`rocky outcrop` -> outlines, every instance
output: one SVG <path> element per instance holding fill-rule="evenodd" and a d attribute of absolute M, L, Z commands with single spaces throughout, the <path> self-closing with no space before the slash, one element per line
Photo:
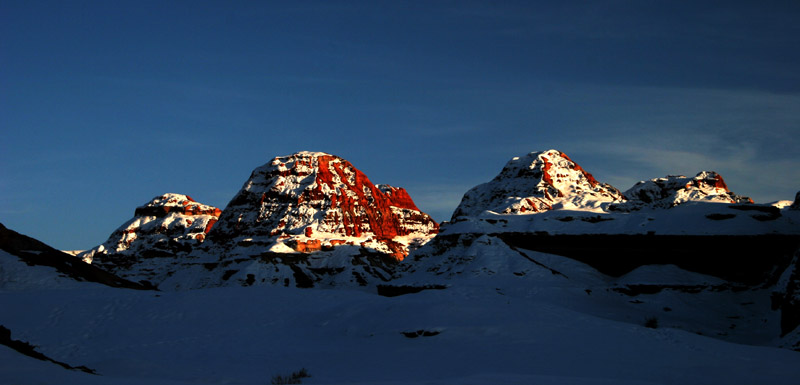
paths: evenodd
<path fill-rule="evenodd" d="M 301 152 L 288 156 L 278 157 L 253 171 L 250 177 L 238 194 L 229 203 L 205 246 L 211 252 L 226 257 L 239 254 L 252 254 L 252 246 L 266 250 L 285 245 L 298 252 L 309 252 L 348 243 L 362 245 L 400 260 L 407 255 L 409 242 L 426 240 L 438 232 L 438 224 L 429 216 L 419 210 L 405 190 L 387 185 L 375 186 L 366 175 L 342 158 L 319 152 Z M 398 243 L 406 246 L 397 248 Z"/>
<path fill-rule="evenodd" d="M 790 209 L 796 210 L 800 210 L 800 192 L 799 190 L 795 197 L 794 202 L 791 204 Z"/>
<path fill-rule="evenodd" d="M 172 258 L 187 254 L 204 240 L 207 234 L 213 227 L 221 213 L 221 209 L 199 203 L 187 195 L 168 193 L 154 198 L 147 203 L 135 209 L 134 217 L 112 233 L 106 242 L 77 256 L 85 261 L 126 278 L 140 280 L 150 280 L 156 277 L 151 259 Z"/>
<path fill-rule="evenodd" d="M 702 171 L 692 178 L 680 175 L 673 175 L 639 182 L 624 193 L 628 200 L 624 204 L 612 206 L 613 208 L 623 210 L 636 210 L 647 207 L 652 208 L 670 208 L 688 202 L 753 203 L 752 199 L 731 192 L 722 177 L 718 173 L 711 171 Z"/>
<path fill-rule="evenodd" d="M 780 310 L 781 314 L 781 336 L 785 336 L 794 331 L 800 327 L 800 250 L 797 250 L 791 263 L 780 278 L 777 286 L 777 290 L 773 295 L 773 307 Z M 798 344 L 794 349 L 800 349 L 800 344 Z"/>
<path fill-rule="evenodd" d="M 477 216 L 486 210 L 500 214 L 528 214 L 562 208 L 571 209 L 601 209 L 611 203 L 620 202 L 625 199 L 619 190 L 610 185 L 598 182 L 594 177 L 562 152 L 555 150 L 549 150 L 542 152 L 533 152 L 521 157 L 514 157 L 492 181 L 475 187 L 466 193 L 453 215 L 452 220 L 457 222 L 460 217 Z"/>

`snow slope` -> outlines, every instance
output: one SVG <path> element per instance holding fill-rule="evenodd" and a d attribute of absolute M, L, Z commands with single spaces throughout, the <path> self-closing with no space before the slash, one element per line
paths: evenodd
<path fill-rule="evenodd" d="M 619 276 L 607 275 L 573 258 L 539 252 L 515 244 L 501 235 L 475 234 L 461 234 L 457 236 L 441 236 L 423 247 L 400 265 L 401 276 L 389 284 L 398 287 L 456 287 L 466 285 L 496 289 L 504 294 L 535 295 L 542 301 L 583 313 L 624 322 L 643 323 L 646 318 L 657 317 L 662 325 L 740 343 L 773 346 L 791 346 L 791 341 L 782 339 L 786 311 L 774 307 L 776 290 L 782 290 L 786 285 L 742 283 L 704 274 L 692 272 L 672 264 L 642 264 Z M 796 303 L 787 303 L 792 309 L 796 315 Z M 796 294 L 796 287 L 783 292 Z"/>
<path fill-rule="evenodd" d="M 123 279 L 97 267 L 83 263 L 80 259 L 57 250 L 37 240 L 9 229 L 0 222 L 0 288 L 7 290 L 17 290 L 31 288 L 62 287 L 72 287 L 78 282 L 95 282 L 113 287 L 123 287 L 143 290 L 152 289 L 152 287 L 128 281 Z"/>
<path fill-rule="evenodd" d="M 84 365 L 99 372 L 98 376 L 71 371 L 23 356 L 0 345 L 0 382 L 18 384 L 267 384 L 272 377 L 306 368 L 312 377 L 302 382 L 310 384 L 592 384 L 794 384 L 800 373 L 800 353 L 782 349 L 734 344 L 669 327 L 645 328 L 639 322 L 622 322 L 577 311 L 564 306 L 575 299 L 592 296 L 567 290 L 550 281 L 521 277 L 518 285 L 501 288 L 479 285 L 464 285 L 389 298 L 363 291 L 284 288 L 275 286 L 233 287 L 158 293 L 96 287 L 0 292 L 1 323 L 11 330 L 13 338 L 34 343 L 46 355 L 71 365 Z M 429 335 L 409 339 L 419 331 Z"/>

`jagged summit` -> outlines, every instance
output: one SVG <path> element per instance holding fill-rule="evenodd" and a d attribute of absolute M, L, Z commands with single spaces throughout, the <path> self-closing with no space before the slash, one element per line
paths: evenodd
<path fill-rule="evenodd" d="M 681 175 L 672 175 L 639 182 L 624 193 L 629 200 L 616 208 L 637 209 L 646 207 L 657 208 L 670 208 L 691 201 L 733 203 L 753 203 L 752 199 L 731 192 L 720 174 L 712 171 L 702 171 L 692 178 Z"/>
<path fill-rule="evenodd" d="M 252 247 L 274 251 L 288 251 L 309 252 L 344 244 L 365 246 L 401 260 L 408 252 L 408 243 L 415 238 L 428 238 L 438 231 L 438 224 L 429 216 L 418 209 L 404 189 L 386 185 L 376 186 L 359 170 L 346 160 L 328 153 L 303 151 L 287 156 L 276 157 L 266 164 L 255 169 L 248 180 L 227 206 L 214 230 L 209 236 L 208 248 L 223 255 L 251 253 Z"/>
<path fill-rule="evenodd" d="M 604 204 L 623 201 L 624 197 L 619 190 L 610 185 L 598 182 L 594 177 L 562 152 L 554 150 L 539 152 L 532 152 L 524 156 L 512 158 L 492 181 L 475 187 L 467 192 L 453 215 L 453 221 L 462 216 L 475 216 L 487 210 L 502 214 L 523 214 L 540 212 L 558 208 L 583 209 L 598 209 Z"/>
<path fill-rule="evenodd" d="M 127 276 L 125 272 L 140 261 L 155 257 L 172 256 L 188 252 L 195 246 L 202 242 L 221 214 L 221 210 L 215 207 L 199 203 L 187 195 L 169 193 L 155 197 L 145 204 L 135 209 L 134 217 L 114 231 L 105 243 L 78 255 L 86 262 L 94 264 L 122 276 Z"/>

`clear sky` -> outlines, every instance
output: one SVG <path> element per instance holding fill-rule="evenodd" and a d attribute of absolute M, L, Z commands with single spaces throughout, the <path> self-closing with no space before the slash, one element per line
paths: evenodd
<path fill-rule="evenodd" d="M 304 150 L 329 152 L 347 159 L 376 182 L 406 187 L 421 209 L 440 221 L 448 219 L 465 191 L 494 177 L 512 156 L 554 148 L 565 152 L 600 180 L 624 190 L 643 179 L 715 169 L 734 191 L 764 202 L 794 198 L 800 184 L 800 1 L 375 1 L 353 2 L 315 1 L 0 1 L 0 10 L 0 223 L 62 249 L 85 249 L 103 242 L 113 230 L 132 217 L 135 207 L 166 191 L 187 194 L 199 201 L 224 208 L 255 168 L 278 156 Z"/>

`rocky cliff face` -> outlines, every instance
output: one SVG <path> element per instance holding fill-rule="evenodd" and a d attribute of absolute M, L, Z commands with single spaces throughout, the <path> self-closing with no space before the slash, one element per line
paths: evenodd
<path fill-rule="evenodd" d="M 612 202 L 620 202 L 625 199 L 619 190 L 610 185 L 598 182 L 593 176 L 560 151 L 549 150 L 542 152 L 533 152 L 521 157 L 516 157 L 509 161 L 502 170 L 492 181 L 475 187 L 467 192 L 453 215 L 453 221 L 458 221 L 459 217 L 476 216 L 487 210 L 501 214 L 528 214 L 563 208 L 570 209 L 583 209 L 600 210 Z"/>
<path fill-rule="evenodd" d="M 635 210 L 647 207 L 652 208 L 670 208 L 688 202 L 749 203 L 753 203 L 752 199 L 734 193 L 729 190 L 722 176 L 712 171 L 702 171 L 692 178 L 680 175 L 672 175 L 640 182 L 624 193 L 629 201 L 615 207 L 621 209 Z"/>
<path fill-rule="evenodd" d="M 147 280 L 152 277 L 146 272 L 151 268 L 145 267 L 155 263 L 150 259 L 171 258 L 187 254 L 204 240 L 207 234 L 213 227 L 221 213 L 221 209 L 196 202 L 187 195 L 168 193 L 154 198 L 147 203 L 135 209 L 134 217 L 114 231 L 106 242 L 77 256 L 87 262 L 124 277 Z"/>
<path fill-rule="evenodd" d="M 301 152 L 289 156 L 279 157 L 254 170 L 242 189 L 229 203 L 205 246 L 209 251 L 225 258 L 240 254 L 251 255 L 254 249 L 281 251 L 311 252 L 343 245 L 363 246 L 402 260 L 408 253 L 409 246 L 427 240 L 438 232 L 438 224 L 429 216 L 419 210 L 404 189 L 385 185 L 378 187 L 348 161 L 333 155 L 315 152 Z"/>

